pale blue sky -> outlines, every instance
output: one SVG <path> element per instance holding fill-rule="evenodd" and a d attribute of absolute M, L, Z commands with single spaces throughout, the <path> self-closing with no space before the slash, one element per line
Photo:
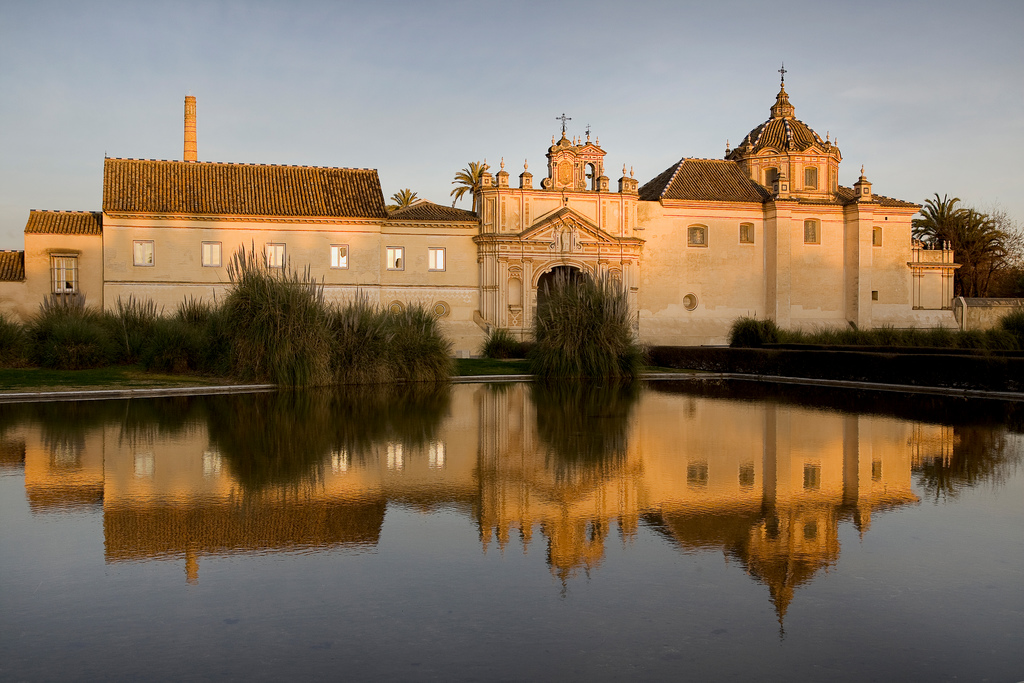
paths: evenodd
<path fill-rule="evenodd" d="M 436 203 L 449 202 L 452 175 L 470 161 L 486 158 L 495 171 L 503 155 L 514 178 L 526 157 L 535 176 L 544 175 L 545 152 L 563 111 L 570 116 L 569 134 L 581 134 L 588 122 L 608 153 L 606 169 L 614 184 L 625 162 L 643 183 L 683 156 L 717 158 L 767 117 L 778 88 L 779 62 L 787 64 L 787 88 L 798 118 L 837 140 L 844 156 L 839 182 L 851 186 L 863 163 L 876 192 L 920 203 L 934 192 L 954 194 L 983 209 L 998 204 L 1024 223 L 1024 1 L 999 2 L 486 2 L 90 2 L 0 1 L 0 248 L 20 248 L 29 208 L 100 210 L 103 156 L 181 159 L 183 96 L 197 95 L 199 160 L 378 168 L 385 196 L 407 186 Z"/>

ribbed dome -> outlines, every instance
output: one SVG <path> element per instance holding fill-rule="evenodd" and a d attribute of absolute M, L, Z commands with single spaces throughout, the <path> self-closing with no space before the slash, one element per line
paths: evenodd
<path fill-rule="evenodd" d="M 740 147 L 745 155 L 754 154 L 763 149 L 767 148 L 783 151 L 802 152 L 815 144 L 824 149 L 825 143 L 809 126 L 794 117 L 794 107 L 789 103 L 788 95 L 782 85 L 775 104 L 771 108 L 771 118 L 751 131 L 744 139 Z"/>

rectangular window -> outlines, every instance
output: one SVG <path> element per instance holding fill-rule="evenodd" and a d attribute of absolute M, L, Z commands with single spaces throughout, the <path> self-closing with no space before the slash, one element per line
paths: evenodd
<path fill-rule="evenodd" d="M 744 488 L 750 488 L 754 486 L 755 480 L 755 472 L 753 463 L 746 463 L 739 466 L 739 485 Z"/>
<path fill-rule="evenodd" d="M 770 189 L 772 188 L 774 183 L 778 180 L 779 176 L 779 172 L 777 168 L 770 167 L 765 169 L 765 185 Z"/>
<path fill-rule="evenodd" d="M 707 462 L 701 461 L 699 462 L 692 462 L 687 465 L 687 484 L 690 486 L 698 486 L 702 487 L 707 486 L 709 473 Z"/>
<path fill-rule="evenodd" d="M 202 267 L 220 267 L 222 264 L 222 246 L 221 242 L 202 242 Z"/>
<path fill-rule="evenodd" d="M 754 244 L 754 225 L 751 223 L 741 223 L 739 230 L 739 239 L 740 243 L 749 244 Z"/>
<path fill-rule="evenodd" d="M 428 269 L 432 271 L 445 271 L 445 248 L 428 248 Z"/>
<path fill-rule="evenodd" d="M 879 299 L 879 294 L 877 290 L 872 290 L 871 293 L 871 297 L 873 301 L 878 301 Z"/>
<path fill-rule="evenodd" d="M 387 270 L 404 270 L 404 247 L 387 247 Z"/>
<path fill-rule="evenodd" d="M 154 266 L 154 243 L 150 240 L 136 240 L 133 242 L 134 262 L 134 266 Z"/>
<path fill-rule="evenodd" d="M 707 246 L 707 228 L 703 226 L 690 226 L 688 229 L 688 242 L 689 246 Z"/>
<path fill-rule="evenodd" d="M 803 488 L 809 490 L 816 490 L 820 489 L 821 481 L 821 469 L 820 465 L 814 464 L 805 464 L 803 471 Z"/>
<path fill-rule="evenodd" d="M 804 169 L 804 189 L 817 189 L 818 181 L 817 167 L 808 167 Z"/>
<path fill-rule="evenodd" d="M 348 269 L 348 245 L 331 245 L 330 249 L 331 257 L 331 268 L 342 269 Z"/>
<path fill-rule="evenodd" d="M 874 227 L 872 233 L 872 245 L 876 247 L 882 247 L 882 227 Z"/>
<path fill-rule="evenodd" d="M 51 268 L 53 291 L 54 294 L 72 294 L 77 293 L 78 269 L 78 260 L 77 256 L 51 256 Z"/>
<path fill-rule="evenodd" d="M 272 268 L 281 268 L 285 267 L 286 259 L 286 249 L 284 244 L 279 244 L 267 243 L 266 248 L 267 267 Z"/>
<path fill-rule="evenodd" d="M 814 220 L 804 220 L 804 242 L 807 244 L 816 244 L 820 243 L 820 234 L 818 221 Z"/>

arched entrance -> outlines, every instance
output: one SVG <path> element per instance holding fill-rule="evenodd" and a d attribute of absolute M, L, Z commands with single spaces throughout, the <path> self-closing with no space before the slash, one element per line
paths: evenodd
<path fill-rule="evenodd" d="M 567 265 L 553 267 L 548 271 L 542 274 L 538 280 L 537 287 L 537 310 L 542 309 L 546 302 L 548 292 L 554 287 L 555 283 L 560 281 L 569 282 L 576 282 L 584 277 L 583 273 L 578 267 Z"/>

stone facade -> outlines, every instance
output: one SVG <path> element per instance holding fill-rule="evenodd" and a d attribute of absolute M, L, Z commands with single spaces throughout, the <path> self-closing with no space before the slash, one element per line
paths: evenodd
<path fill-rule="evenodd" d="M 828 134 L 824 139 L 797 118 L 783 83 L 768 118 L 719 160 L 683 158 L 642 186 L 625 167 L 614 188 L 605 171 L 605 152 L 598 139 L 553 138 L 547 150 L 547 173 L 536 188 L 526 165 L 513 187 L 503 160 L 497 173 L 484 172 L 474 196 L 477 213 L 422 202 L 388 213 L 375 170 L 125 159 L 104 160 L 103 212 L 31 212 L 23 255 L 4 255 L 0 270 L 0 312 L 27 319 L 48 294 L 75 292 L 92 305 L 109 308 L 128 296 L 152 299 L 169 311 L 185 298 L 220 299 L 229 285 L 228 264 L 241 247 L 265 253 L 269 263 L 307 269 L 324 284 L 327 299 L 341 301 L 359 294 L 384 307 L 425 303 L 440 316 L 461 356 L 476 353 L 488 329 L 504 327 L 528 339 L 539 293 L 558 269 L 611 277 L 627 288 L 641 341 L 653 344 L 724 344 L 730 324 L 739 316 L 771 317 L 784 327 L 845 326 L 956 327 L 952 309 L 953 253 L 925 250 L 911 239 L 911 220 L 920 205 L 876 194 L 863 171 L 852 189 L 837 184 L 842 153 Z M 195 153 L 195 99 L 186 102 L 185 152 L 190 160 Z M 59 270 L 74 267 L 74 279 Z"/>

